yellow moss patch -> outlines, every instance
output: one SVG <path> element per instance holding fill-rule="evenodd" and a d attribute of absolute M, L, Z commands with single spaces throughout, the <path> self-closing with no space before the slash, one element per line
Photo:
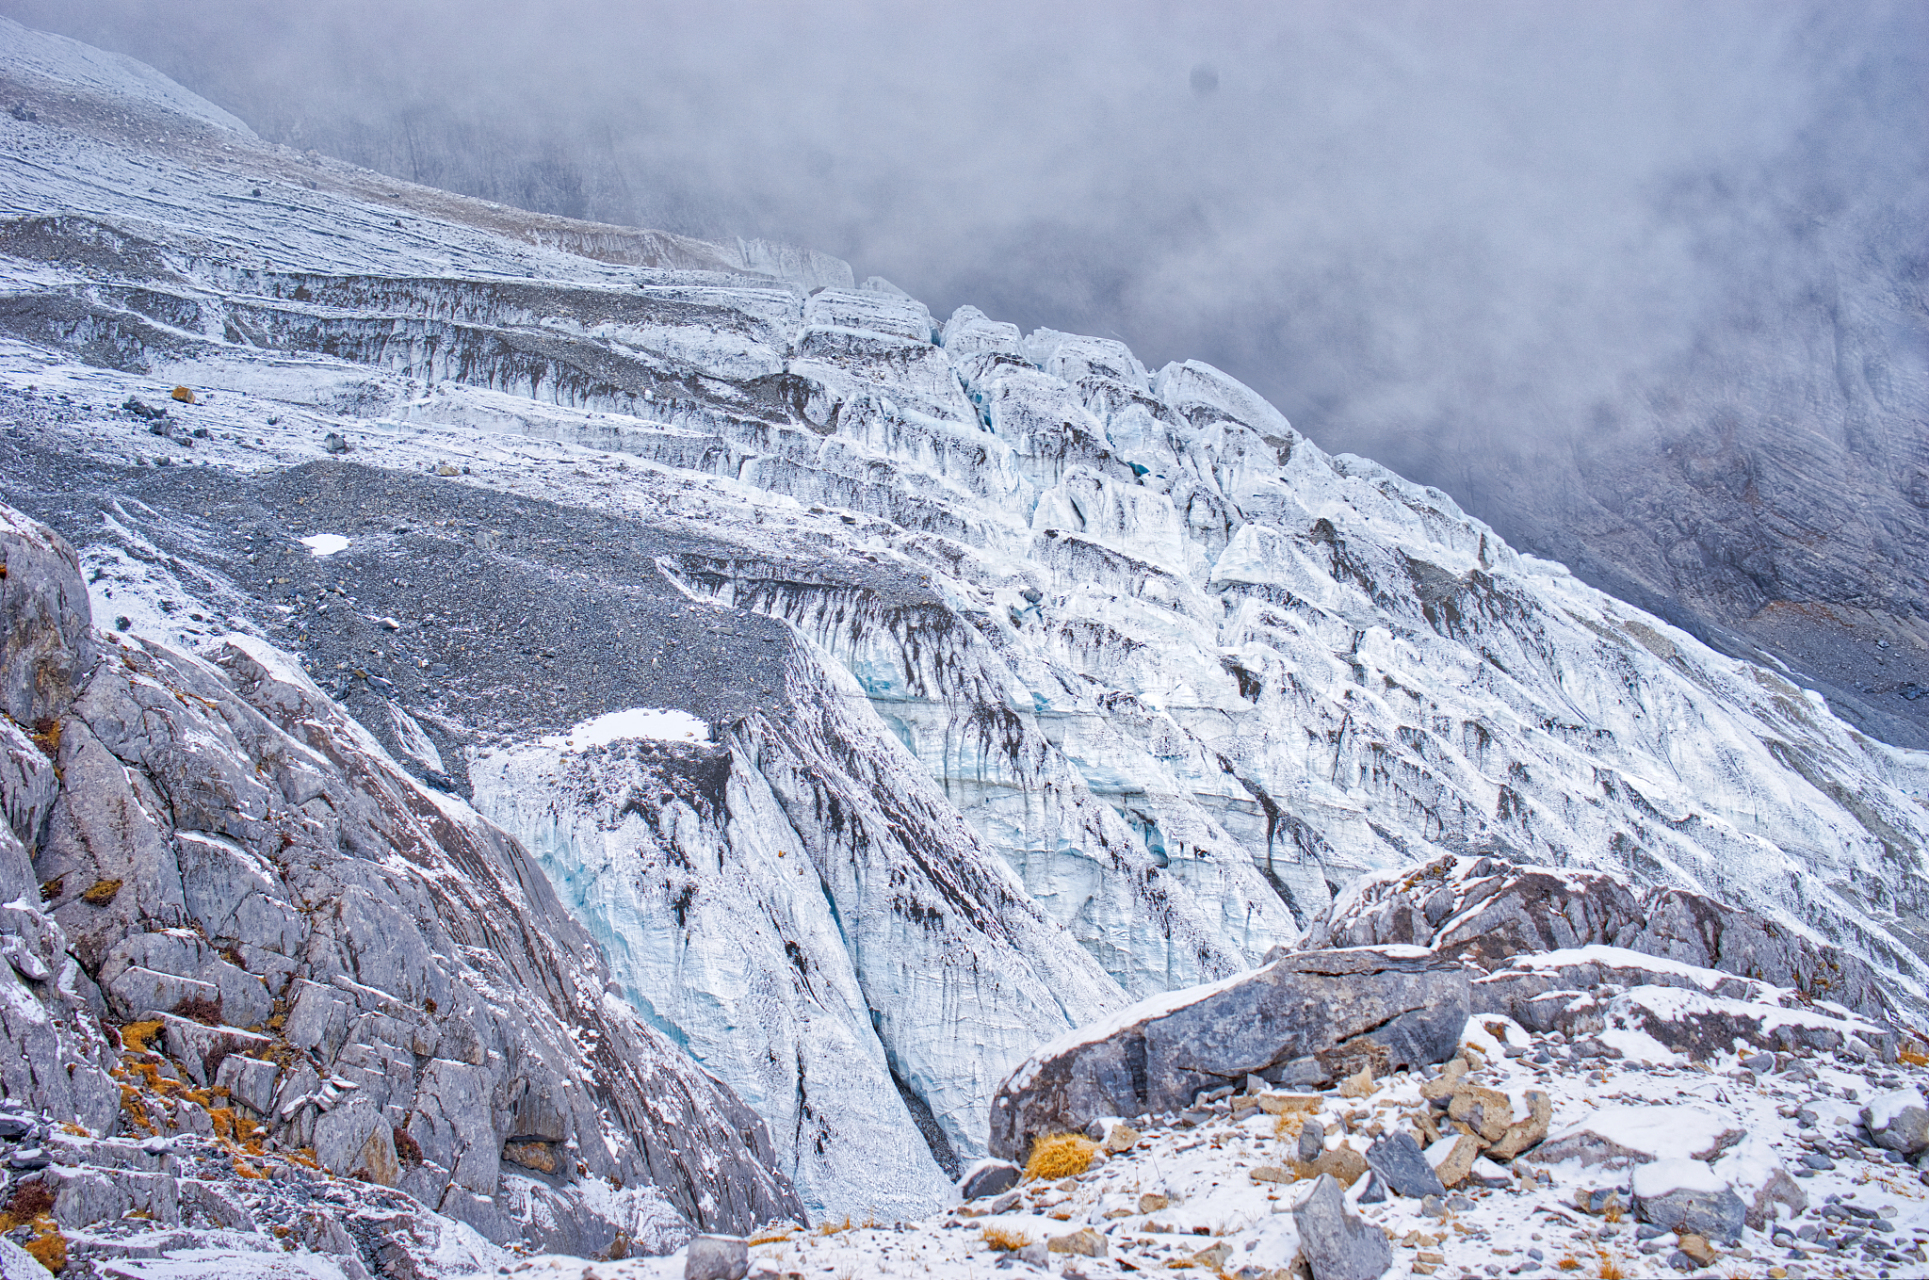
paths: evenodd
<path fill-rule="evenodd" d="M 1025 1171 L 1026 1178 L 1052 1180 L 1080 1175 L 1090 1168 L 1098 1148 L 1097 1142 L 1076 1134 L 1053 1134 L 1041 1136 L 1034 1141 Z"/>
<path fill-rule="evenodd" d="M 1929 1065 L 1929 1055 L 1915 1049 L 1904 1049 L 1897 1054 L 1901 1062 L 1913 1066 L 1922 1066 Z"/>
<path fill-rule="evenodd" d="M 786 1242 L 790 1240 L 794 1229 L 787 1226 L 780 1228 L 774 1228 L 761 1231 L 749 1237 L 747 1243 L 752 1246 Z"/>
<path fill-rule="evenodd" d="M 111 904 L 124 884 L 124 880 L 116 878 L 97 881 L 80 895 L 82 900 L 95 907 L 105 907 Z"/>
<path fill-rule="evenodd" d="M 232 1159 L 233 1166 L 237 1175 L 245 1179 L 265 1179 L 268 1175 L 246 1160 L 237 1156 Z"/>
<path fill-rule="evenodd" d="M 25 1250 L 50 1272 L 57 1273 L 64 1269 L 67 1261 L 67 1241 L 49 1217 L 44 1227 L 36 1220 L 35 1227 L 38 1234 L 25 1245 Z"/>
<path fill-rule="evenodd" d="M 124 1024 L 119 1030 L 125 1051 L 137 1053 L 152 1052 L 149 1043 L 150 1039 L 161 1032 L 163 1024 L 160 1020 Z"/>
<path fill-rule="evenodd" d="M 156 1127 L 147 1113 L 145 1104 L 139 1090 L 129 1085 L 121 1084 L 121 1107 L 132 1125 L 150 1135 L 156 1134 Z"/>
<path fill-rule="evenodd" d="M 1009 1252 L 1020 1250 L 1032 1243 L 1030 1237 L 1022 1233 L 994 1226 L 985 1228 L 982 1235 L 982 1242 L 992 1249 Z"/>

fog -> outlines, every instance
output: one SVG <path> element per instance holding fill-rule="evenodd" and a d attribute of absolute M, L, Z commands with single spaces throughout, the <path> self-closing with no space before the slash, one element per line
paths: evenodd
<path fill-rule="evenodd" d="M 1197 356 L 1246 379 L 1327 448 L 1359 451 L 1448 490 L 1510 535 L 1649 605 L 1741 623 L 1772 599 L 1838 597 L 1920 620 L 1929 476 L 1923 279 L 1929 208 L 1929 5 L 1830 3 L 891 4 L 504 3 L 0 0 L 0 12 L 148 60 L 274 138 L 425 182 L 547 211 L 710 236 L 760 235 L 825 249 L 900 285 L 942 314 L 967 301 L 998 318 L 1124 338 L 1148 364 Z M 1834 538 L 1821 568 L 1784 552 L 1821 518 L 1796 512 L 1772 529 L 1757 516 L 1783 443 L 1797 436 L 1830 474 L 1826 501 L 1881 513 Z M 1738 489 L 1695 479 L 1710 466 L 1746 474 Z"/>

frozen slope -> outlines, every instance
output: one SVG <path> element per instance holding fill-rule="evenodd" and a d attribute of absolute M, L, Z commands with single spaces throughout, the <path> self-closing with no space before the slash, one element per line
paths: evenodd
<path fill-rule="evenodd" d="M 990 1091 L 1030 1047 L 1123 1001 L 1245 969 L 1361 874 L 1447 851 L 1616 870 L 1746 906 L 1863 954 L 1919 1009 L 1929 758 L 1867 740 L 1774 672 L 1739 663 L 1509 547 L 1439 493 L 1307 442 L 1251 391 L 1195 361 L 1149 372 L 1118 342 L 998 324 L 966 307 L 940 325 L 922 305 L 819 256 L 751 242 L 724 246 L 526 215 L 273 149 L 130 83 L 69 79 L 45 49 L 33 75 L 3 70 L 35 121 L 0 115 L 0 394 L 16 427 L 0 444 L 6 499 L 60 526 L 93 569 L 97 612 L 141 633 L 193 646 L 214 617 L 302 652 L 400 763 L 459 791 L 523 842 L 609 955 L 616 981 L 647 1016 L 759 1108 L 817 1213 L 908 1213 L 941 1195 L 943 1167 L 980 1151 Z M 641 707 L 684 711 L 712 727 L 709 744 L 565 749 L 549 739 L 599 715 Z M 159 405 L 177 382 L 202 393 L 163 424 L 119 408 L 131 396 Z M 350 540 L 324 559 L 294 541 L 320 533 Z"/>

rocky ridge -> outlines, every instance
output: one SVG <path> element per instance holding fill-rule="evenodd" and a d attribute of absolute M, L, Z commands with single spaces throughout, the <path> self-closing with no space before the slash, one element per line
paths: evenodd
<path fill-rule="evenodd" d="M 44 1195 L 55 1229 L 89 1228 L 136 1212 L 154 1229 L 194 1224 L 259 1234 L 248 1206 L 296 1204 L 346 1272 L 398 1273 L 381 1250 L 402 1251 L 421 1275 L 484 1263 L 511 1239 L 586 1254 L 675 1246 L 698 1226 L 741 1229 L 802 1214 L 759 1118 L 612 995 L 604 959 L 515 843 L 460 801 L 411 779 L 289 660 L 269 646 L 237 636 L 212 662 L 93 629 L 78 565 L 58 534 L 0 508 L 0 618 L 6 622 L 7 770 L 0 784 L 10 822 L 0 837 L 6 887 L 6 1089 L 34 1143 L 13 1154 L 12 1203 Z M 387 1199 L 316 1189 L 336 1175 L 407 1193 Z"/>

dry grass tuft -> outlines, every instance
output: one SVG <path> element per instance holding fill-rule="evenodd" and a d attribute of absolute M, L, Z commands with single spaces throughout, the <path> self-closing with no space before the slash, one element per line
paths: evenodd
<path fill-rule="evenodd" d="M 1025 1171 L 1027 1179 L 1053 1180 L 1080 1175 L 1090 1169 L 1099 1144 L 1081 1135 L 1061 1133 L 1041 1136 L 1034 1141 Z"/>
<path fill-rule="evenodd" d="M 1030 1237 L 1022 1233 L 994 1226 L 985 1228 L 982 1235 L 982 1242 L 992 1249 L 1008 1252 L 1016 1251 L 1026 1247 L 1032 1243 Z"/>
<path fill-rule="evenodd" d="M 1628 1280 L 1628 1275 L 1612 1257 L 1602 1250 L 1599 1276 L 1601 1280 Z"/>
<path fill-rule="evenodd" d="M 1289 1112 L 1278 1115 L 1273 1129 L 1275 1137 L 1284 1141 L 1296 1141 L 1306 1122 L 1310 1118 L 1309 1114 L 1298 1112 Z"/>

